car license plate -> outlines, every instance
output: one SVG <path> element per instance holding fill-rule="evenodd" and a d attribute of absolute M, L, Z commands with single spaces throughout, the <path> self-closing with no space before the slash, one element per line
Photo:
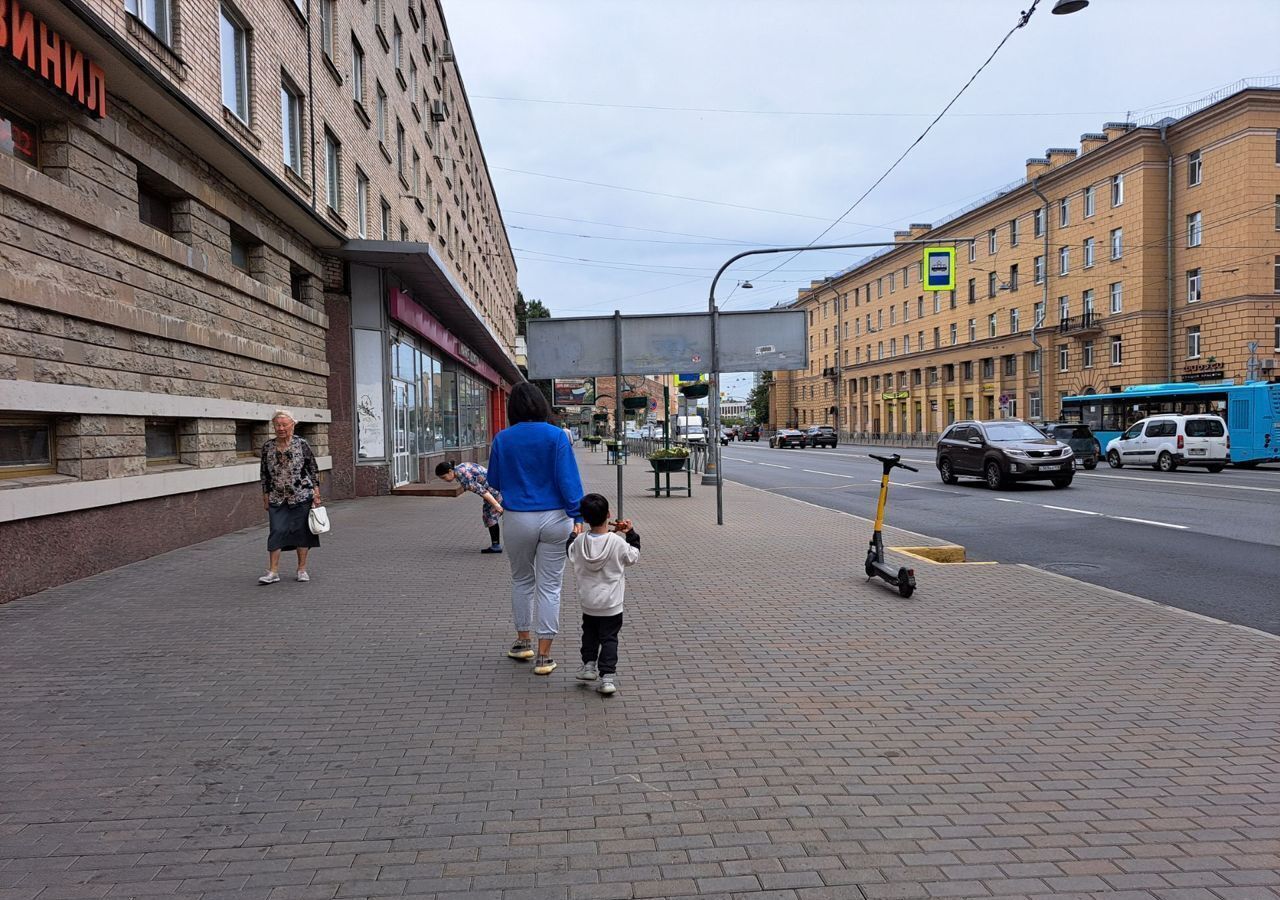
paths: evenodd
<path fill-rule="evenodd" d="M 1206 455 L 1206 449 L 1190 449 L 1189 454 L 1195 456 L 1199 455 L 1201 456 Z"/>

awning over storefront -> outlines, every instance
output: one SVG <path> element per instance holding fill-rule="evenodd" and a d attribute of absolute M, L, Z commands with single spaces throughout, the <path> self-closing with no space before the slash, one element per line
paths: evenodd
<path fill-rule="evenodd" d="M 426 308 L 454 335 L 475 352 L 502 378 L 512 383 L 519 383 L 524 379 L 501 339 L 471 302 L 462 288 L 453 278 L 430 244 L 420 242 L 355 240 L 346 242 L 336 255 L 351 262 L 389 270 L 408 287 L 417 303 Z"/>

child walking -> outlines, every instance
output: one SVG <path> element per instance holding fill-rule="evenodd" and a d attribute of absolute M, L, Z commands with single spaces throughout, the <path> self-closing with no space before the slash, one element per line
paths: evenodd
<path fill-rule="evenodd" d="M 579 598 L 583 608 L 581 658 L 583 662 L 575 677 L 583 681 L 597 681 L 596 690 L 603 695 L 612 695 L 617 689 L 615 677 L 618 655 L 618 635 L 622 626 L 626 568 L 639 560 L 640 539 L 629 520 L 618 520 L 610 530 L 608 500 L 600 494 L 590 493 L 581 498 L 580 512 L 590 531 L 571 540 L 569 558 L 576 574 Z"/>

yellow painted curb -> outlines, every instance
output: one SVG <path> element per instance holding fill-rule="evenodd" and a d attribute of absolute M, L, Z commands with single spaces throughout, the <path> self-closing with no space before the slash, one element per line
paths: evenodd
<path fill-rule="evenodd" d="M 965 547 L 958 545 L 940 545 L 938 546 L 892 547 L 888 549 L 925 561 L 940 563 L 966 563 Z"/>

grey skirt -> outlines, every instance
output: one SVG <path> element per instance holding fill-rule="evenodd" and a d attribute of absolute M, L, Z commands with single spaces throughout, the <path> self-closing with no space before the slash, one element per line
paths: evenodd
<path fill-rule="evenodd" d="M 317 535 L 312 534 L 308 526 L 308 517 L 311 506 L 310 500 L 294 504 L 270 505 L 269 510 L 269 522 L 268 551 L 306 549 L 318 547 L 320 543 Z"/>

